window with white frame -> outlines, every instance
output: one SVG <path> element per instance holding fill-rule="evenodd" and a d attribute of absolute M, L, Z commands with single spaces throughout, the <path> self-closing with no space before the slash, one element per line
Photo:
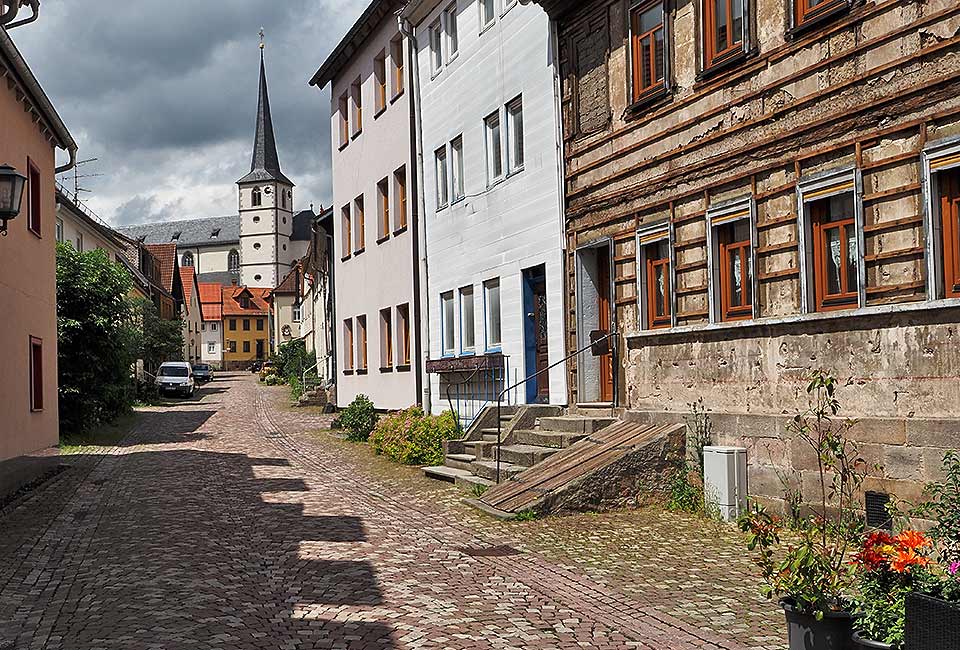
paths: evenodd
<path fill-rule="evenodd" d="M 485 28 L 494 22 L 496 15 L 496 0 L 480 0 L 479 5 L 481 29 Z"/>
<path fill-rule="evenodd" d="M 353 319 L 345 319 L 343 322 L 343 370 L 350 373 L 354 367 L 354 351 L 353 328 Z"/>
<path fill-rule="evenodd" d="M 801 277 L 804 288 L 802 299 L 805 312 L 856 308 L 864 303 L 864 268 L 861 253 L 862 216 L 859 172 L 855 169 L 822 174 L 800 182 L 798 186 L 798 198 L 800 206 L 801 256 Z"/>
<path fill-rule="evenodd" d="M 435 150 L 435 169 L 437 209 L 441 209 L 447 206 L 449 201 L 448 196 L 448 179 L 447 156 L 446 148 L 445 146 Z"/>
<path fill-rule="evenodd" d="M 960 298 L 960 142 L 954 140 L 943 143 L 935 143 L 924 150 L 922 157 L 925 215 L 927 274 L 929 279 L 927 283 L 928 299 Z"/>
<path fill-rule="evenodd" d="M 207 348 L 208 350 L 208 354 L 212 354 L 211 355 L 216 353 L 216 342 L 212 341 L 211 340 L 208 344 Z"/>
<path fill-rule="evenodd" d="M 485 345 L 487 350 L 495 350 L 499 349 L 502 343 L 501 318 L 500 282 L 498 278 L 484 282 L 484 310 L 485 332 Z"/>
<path fill-rule="evenodd" d="M 741 320 L 754 317 L 755 269 L 753 238 L 753 218 L 752 199 L 748 198 L 712 207 L 706 212 L 709 225 L 708 238 L 708 265 L 711 279 L 710 288 L 711 320 L 715 322 Z"/>
<path fill-rule="evenodd" d="M 392 370 L 394 365 L 393 341 L 394 343 L 393 333 L 392 308 L 380 309 L 380 368 L 381 372 Z"/>
<path fill-rule="evenodd" d="M 444 10 L 444 21 L 445 25 L 447 49 L 446 56 L 448 62 L 454 58 L 458 52 L 459 46 L 457 16 L 457 4 L 454 2 Z"/>
<path fill-rule="evenodd" d="M 432 74 L 437 74 L 441 69 L 443 64 L 442 41 L 443 37 L 441 21 L 439 19 L 429 27 L 429 40 L 431 60 L 431 70 Z"/>
<path fill-rule="evenodd" d="M 504 172 L 503 163 L 500 115 L 499 110 L 488 116 L 484 121 L 488 182 L 489 185 L 503 177 Z"/>
<path fill-rule="evenodd" d="M 292 308 L 292 315 L 291 317 L 293 322 L 297 323 L 301 322 L 302 318 L 302 310 L 301 305 L 295 304 Z"/>
<path fill-rule="evenodd" d="M 452 141 L 450 146 L 452 159 L 452 198 L 453 202 L 459 201 L 465 197 L 464 171 L 463 140 L 462 136 L 459 136 Z"/>
<path fill-rule="evenodd" d="M 524 162 L 524 142 L 522 97 L 518 97 L 506 105 L 508 152 L 508 173 L 513 173 L 522 169 Z"/>
<path fill-rule="evenodd" d="M 56 242 L 64 242 L 64 225 L 62 220 L 58 219 L 56 221 Z"/>
<path fill-rule="evenodd" d="M 453 356 L 455 353 L 455 308 L 453 291 L 441 294 L 441 330 L 442 352 L 443 356 Z"/>
<path fill-rule="evenodd" d="M 472 354 L 475 350 L 475 306 L 473 285 L 460 288 L 459 293 L 460 308 L 461 352 L 464 354 Z"/>
<path fill-rule="evenodd" d="M 648 330 L 671 327 L 672 323 L 672 280 L 670 240 L 670 233 L 668 224 L 658 224 L 638 231 L 637 239 L 638 263 L 640 271 L 638 278 L 640 285 L 639 293 L 643 327 Z"/>
<path fill-rule="evenodd" d="M 212 322 L 211 325 L 211 331 L 218 331 L 218 323 L 214 322 Z"/>

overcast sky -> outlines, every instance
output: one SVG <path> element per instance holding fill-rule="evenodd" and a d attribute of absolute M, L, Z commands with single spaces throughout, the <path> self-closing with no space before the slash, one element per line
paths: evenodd
<path fill-rule="evenodd" d="M 370 0 L 132 0 L 101 2 L 66 0 L 43 0 L 40 20 L 10 33 L 80 146 L 80 159 L 99 157 L 99 161 L 81 167 L 82 173 L 102 173 L 103 177 L 81 179 L 81 185 L 93 191 L 80 198 L 113 225 L 237 213 L 236 180 L 249 171 L 257 103 L 259 29 L 264 27 L 269 91 L 282 169 L 296 184 L 297 209 L 330 202 L 329 89 L 321 93 L 306 83 Z"/>

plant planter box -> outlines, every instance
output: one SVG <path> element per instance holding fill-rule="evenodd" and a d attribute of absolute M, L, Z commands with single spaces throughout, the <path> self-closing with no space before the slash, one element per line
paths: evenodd
<path fill-rule="evenodd" d="M 892 646 L 888 644 L 863 638 L 860 637 L 858 633 L 854 632 L 852 638 L 852 646 L 854 650 L 891 650 Z"/>
<path fill-rule="evenodd" d="M 788 630 L 788 642 L 789 650 L 851 650 L 852 616 L 846 612 L 831 612 L 818 621 L 814 616 L 796 611 L 789 602 L 782 602 L 785 614 Z"/>
<path fill-rule="evenodd" d="M 960 604 L 947 602 L 939 599 L 917 594 L 910 594 L 906 600 L 905 637 L 905 650 L 960 650 Z"/>

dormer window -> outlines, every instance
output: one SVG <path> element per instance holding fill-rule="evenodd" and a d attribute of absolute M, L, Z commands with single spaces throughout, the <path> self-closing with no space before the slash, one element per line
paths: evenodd
<path fill-rule="evenodd" d="M 175 242 L 179 240 L 180 236 L 182 235 L 182 231 L 177 231 L 175 232 L 174 232 L 171 238 L 171 241 Z"/>
<path fill-rule="evenodd" d="M 245 295 L 244 295 L 240 297 L 239 301 L 241 308 L 245 309 L 249 309 L 250 305 L 250 303 L 249 298 Z"/>
<path fill-rule="evenodd" d="M 221 230 L 222 229 L 217 228 L 212 231 L 210 236 L 213 240 L 219 237 Z"/>

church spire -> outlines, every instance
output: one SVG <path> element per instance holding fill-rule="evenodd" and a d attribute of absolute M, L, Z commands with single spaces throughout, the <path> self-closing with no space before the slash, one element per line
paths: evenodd
<path fill-rule="evenodd" d="M 259 97 L 253 153 L 250 173 L 237 183 L 277 180 L 294 185 L 281 171 L 273 126 L 268 93 L 263 50 L 264 46 L 263 37 L 263 29 L 260 33 L 260 64 Z"/>

